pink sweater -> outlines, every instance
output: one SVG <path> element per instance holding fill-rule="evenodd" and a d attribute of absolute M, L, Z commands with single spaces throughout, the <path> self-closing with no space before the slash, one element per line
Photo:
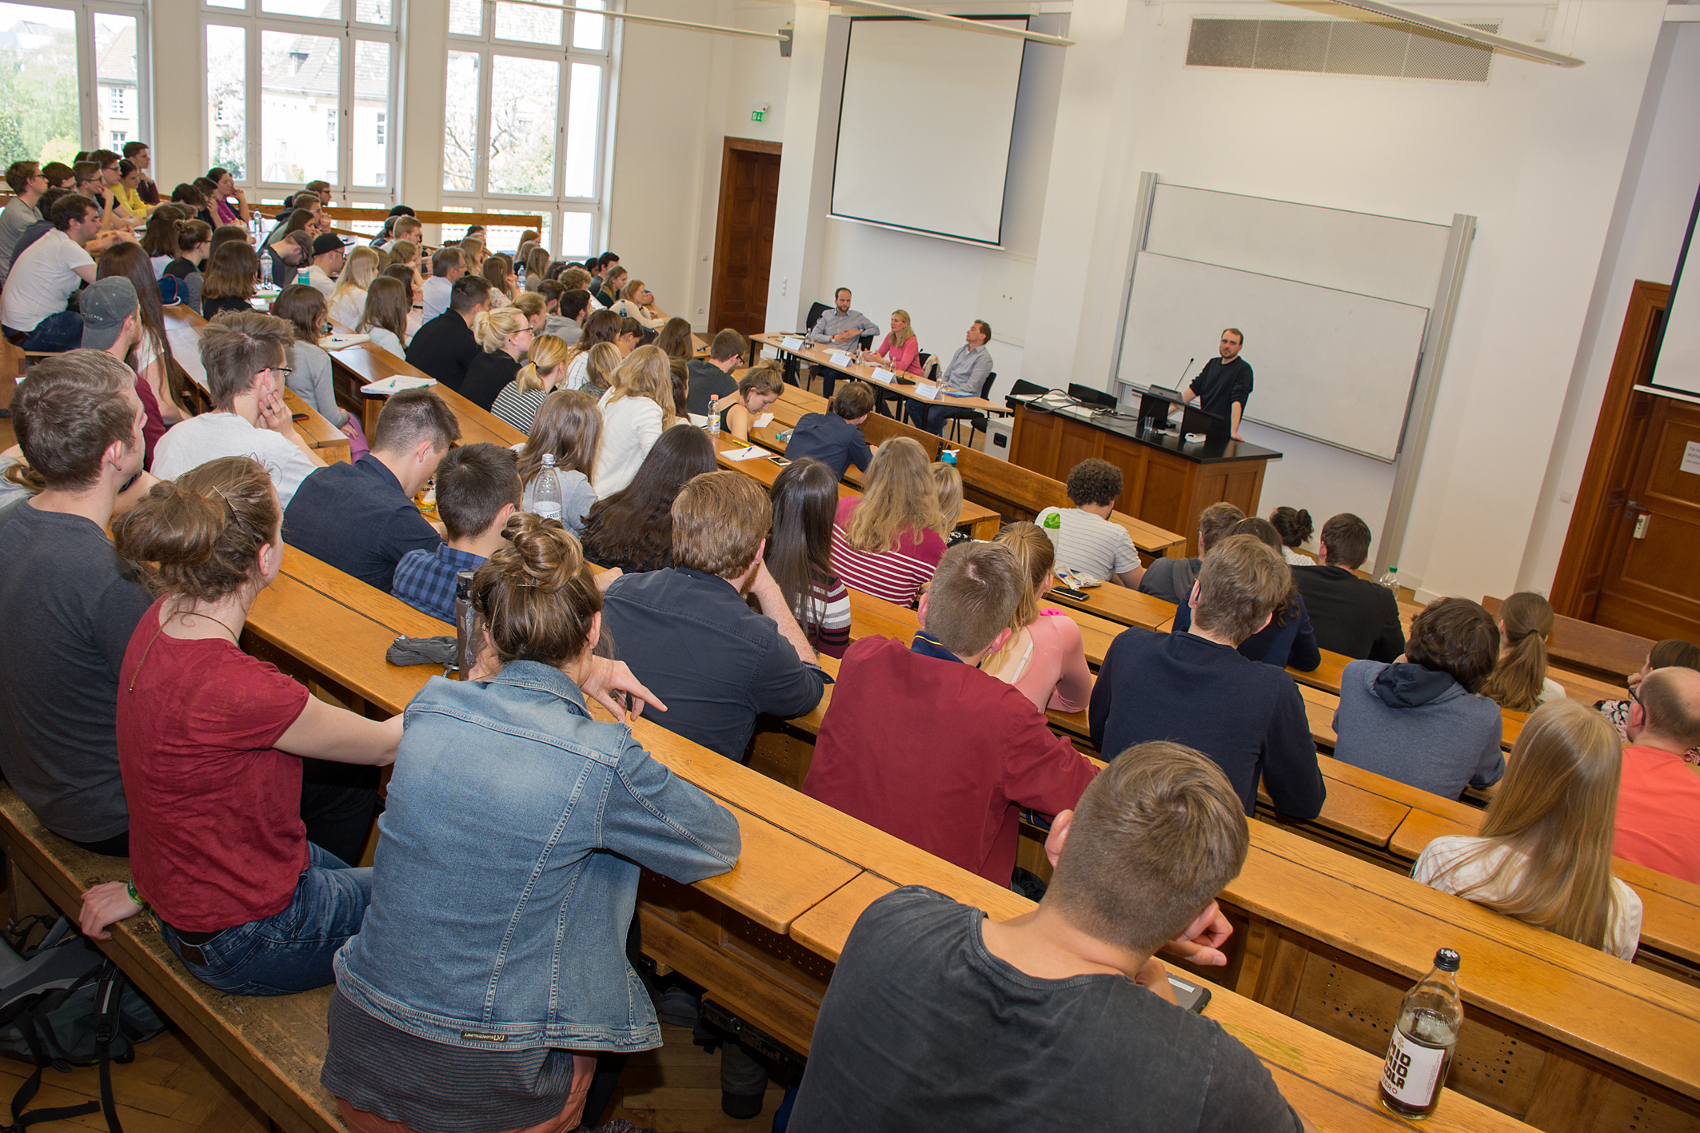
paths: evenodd
<path fill-rule="evenodd" d="M 1032 651 L 1026 667 L 1014 684 L 1041 712 L 1052 709 L 1064 712 L 1074 712 L 1086 707 L 1091 694 L 1092 678 L 1084 654 L 1081 633 L 1075 621 L 1059 610 L 1047 609 L 1027 628 L 1032 641 Z"/>
<path fill-rule="evenodd" d="M 919 358 L 918 339 L 912 335 L 900 346 L 894 346 L 892 334 L 888 333 L 877 352 L 881 356 L 889 360 L 896 371 L 920 376 L 922 370 Z"/>

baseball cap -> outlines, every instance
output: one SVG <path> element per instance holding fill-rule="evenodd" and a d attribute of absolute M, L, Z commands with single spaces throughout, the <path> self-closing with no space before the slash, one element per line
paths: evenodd
<path fill-rule="evenodd" d="M 335 233 L 322 233 L 314 239 L 312 247 L 312 254 L 316 256 L 343 249 L 347 246 L 347 242 Z"/>
<path fill-rule="evenodd" d="M 106 351 L 116 342 L 126 317 L 136 312 L 139 304 L 136 289 L 129 279 L 121 276 L 110 276 L 99 279 L 85 289 L 80 297 L 79 308 L 83 323 L 82 348 Z"/>

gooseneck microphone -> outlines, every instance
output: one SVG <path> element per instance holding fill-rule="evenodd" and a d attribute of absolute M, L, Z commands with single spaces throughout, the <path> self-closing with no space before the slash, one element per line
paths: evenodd
<path fill-rule="evenodd" d="M 1192 365 L 1196 360 L 1196 355 L 1192 358 L 1190 358 L 1183 370 L 1181 377 L 1182 382 L 1184 383 L 1186 377 L 1189 372 Z"/>

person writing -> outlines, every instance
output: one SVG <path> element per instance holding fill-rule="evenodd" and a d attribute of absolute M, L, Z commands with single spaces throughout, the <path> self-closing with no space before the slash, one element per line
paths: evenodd
<path fill-rule="evenodd" d="M 1222 331 L 1219 343 L 1220 359 L 1211 359 L 1182 393 L 1183 402 L 1189 404 L 1197 398 L 1202 409 L 1219 418 L 1211 423 L 1209 435 L 1244 440 L 1240 433 L 1241 421 L 1245 406 L 1253 389 L 1253 370 L 1240 355 L 1243 342 L 1243 334 L 1237 328 L 1228 328 Z"/>
<path fill-rule="evenodd" d="M 757 419 L 777 402 L 783 389 L 783 381 L 778 362 L 768 360 L 751 367 L 737 383 L 735 397 L 720 399 L 716 404 L 725 434 L 741 442 L 748 443 L 750 430 L 754 427 Z"/>

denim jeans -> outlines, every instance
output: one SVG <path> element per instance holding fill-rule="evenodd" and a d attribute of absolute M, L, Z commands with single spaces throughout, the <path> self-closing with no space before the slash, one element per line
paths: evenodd
<path fill-rule="evenodd" d="M 198 946 L 206 964 L 196 964 L 183 956 L 183 946 L 173 928 L 161 922 L 162 937 L 195 977 L 210 986 L 234 994 L 260 996 L 293 994 L 334 983 L 332 957 L 350 937 L 359 932 L 371 895 L 371 869 L 351 867 L 333 855 L 310 843 L 310 865 L 300 876 L 291 904 L 275 915 L 227 929 Z"/>
<path fill-rule="evenodd" d="M 47 316 L 34 328 L 26 333 L 22 346 L 25 350 L 48 352 L 61 352 L 76 349 L 81 346 L 83 323 L 79 313 L 67 310 Z M 8 334 L 15 333 L 15 328 L 5 328 Z"/>
<path fill-rule="evenodd" d="M 951 419 L 971 416 L 975 411 L 971 409 L 929 405 L 911 400 L 908 405 L 909 418 L 915 426 L 935 435 L 941 435 L 945 423 Z"/>

